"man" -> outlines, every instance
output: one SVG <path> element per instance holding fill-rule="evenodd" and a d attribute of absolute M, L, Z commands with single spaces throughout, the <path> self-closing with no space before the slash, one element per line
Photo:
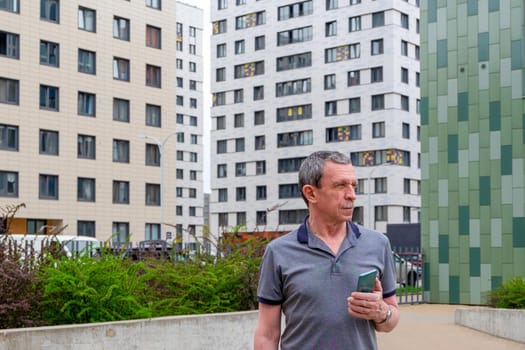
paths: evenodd
<path fill-rule="evenodd" d="M 357 180 L 350 158 L 338 152 L 321 151 L 311 154 L 303 163 L 299 171 L 299 185 L 310 213 L 301 226 L 288 234 L 269 243 L 266 249 L 261 266 L 258 292 L 259 315 L 254 338 L 254 350 L 278 349 L 280 344 L 282 350 L 335 349 L 370 350 L 377 349 L 375 331 L 391 331 L 398 323 L 399 313 L 395 292 L 396 286 L 395 269 L 389 241 L 385 235 L 351 223 L 356 195 Z M 379 273 L 372 293 L 356 292 L 358 275 L 375 268 Z M 285 317 L 285 328 L 281 337 L 281 312 Z"/>

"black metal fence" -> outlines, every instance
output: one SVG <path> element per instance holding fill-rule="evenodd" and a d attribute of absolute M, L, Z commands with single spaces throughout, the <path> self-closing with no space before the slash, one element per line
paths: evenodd
<path fill-rule="evenodd" d="M 414 304 L 423 303 L 423 277 L 424 255 L 421 249 L 405 247 L 393 247 L 394 260 L 396 269 L 397 289 L 396 293 L 399 304 Z"/>

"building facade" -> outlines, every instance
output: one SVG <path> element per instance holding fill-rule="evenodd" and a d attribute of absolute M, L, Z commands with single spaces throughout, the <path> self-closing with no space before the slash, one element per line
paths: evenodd
<path fill-rule="evenodd" d="M 211 163 L 210 230 L 217 235 L 238 225 L 244 225 L 246 231 L 289 231 L 304 221 L 307 210 L 297 184 L 298 168 L 305 157 L 317 150 L 339 150 L 352 158 L 359 182 L 354 220 L 385 232 L 387 223 L 418 222 L 419 206 L 419 1 L 328 0 L 324 1 L 300 0 L 295 1 L 213 0 L 211 4 L 211 90 L 213 98 L 211 112 Z"/>
<path fill-rule="evenodd" d="M 525 275 L 525 164 L 524 70 L 525 66 L 524 43 L 525 7 L 522 1 L 463 1 L 453 2 L 426 1 L 422 7 L 422 24 L 421 47 L 422 51 L 421 84 L 422 104 L 421 111 L 422 147 L 422 244 L 426 255 L 424 292 L 426 301 L 442 303 L 481 304 L 486 302 L 487 293 L 512 277 Z"/>
<path fill-rule="evenodd" d="M 201 125 L 201 120 L 194 121 L 186 114 L 182 126 L 178 121 L 178 76 L 186 80 L 187 74 L 177 71 L 174 61 L 178 53 L 177 47 L 176 2 L 155 0 L 135 1 L 71 1 L 49 0 L 30 1 L 8 0 L 0 2 L 0 174 L 0 207 L 23 202 L 27 206 L 18 212 L 10 227 L 12 233 L 49 233 L 58 228 L 64 228 L 63 233 L 92 236 L 118 244 L 166 237 L 167 230 L 161 223 L 176 223 L 178 196 L 178 169 L 183 168 L 188 174 L 184 182 L 196 177 L 195 185 L 183 185 L 196 188 L 196 195 L 202 195 L 200 163 L 202 125 L 191 129 L 190 124 Z M 178 147 L 171 135 L 178 132 L 188 133 L 188 145 Z M 189 145 L 192 133 L 196 135 L 197 143 Z M 195 116 L 201 118 L 198 101 Z M 190 91 L 187 99 L 198 97 Z M 180 163 L 178 151 L 185 152 Z M 202 17 L 192 17 L 200 25 Z M 188 152 L 198 153 L 194 159 Z M 159 147 L 165 139 L 165 147 Z"/>

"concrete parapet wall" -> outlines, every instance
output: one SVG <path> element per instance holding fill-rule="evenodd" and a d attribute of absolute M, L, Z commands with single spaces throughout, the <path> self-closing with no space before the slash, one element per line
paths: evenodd
<path fill-rule="evenodd" d="M 493 335 L 519 342 L 525 343 L 525 310 L 483 308 L 479 308 L 459 309 L 455 310 L 455 323 Z"/>
<path fill-rule="evenodd" d="M 0 330 L 0 350 L 84 350 L 101 349 L 128 350 L 137 349 L 160 350 L 174 349 L 195 350 L 209 349 L 226 350 L 244 350 L 253 348 L 253 333 L 258 313 L 257 311 L 186 316 L 180 316 L 91 324 Z"/>

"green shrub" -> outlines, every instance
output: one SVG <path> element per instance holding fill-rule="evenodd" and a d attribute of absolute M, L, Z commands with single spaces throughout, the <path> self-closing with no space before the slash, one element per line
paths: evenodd
<path fill-rule="evenodd" d="M 499 308 L 520 309 L 525 309 L 525 280 L 519 276 L 501 284 L 500 287 L 494 290 L 489 293 L 488 302 L 490 306 Z"/>

